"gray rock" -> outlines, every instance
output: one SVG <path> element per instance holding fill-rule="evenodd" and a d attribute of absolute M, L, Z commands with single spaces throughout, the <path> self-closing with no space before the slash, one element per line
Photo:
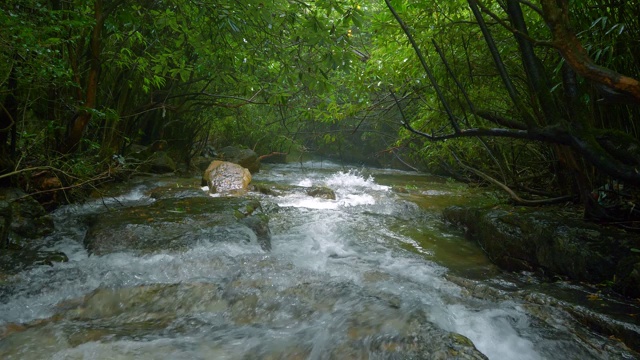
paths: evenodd
<path fill-rule="evenodd" d="M 64 253 L 58 252 L 36 251 L 35 246 L 31 246 L 29 239 L 35 239 L 43 237 L 53 232 L 54 228 L 53 220 L 40 203 L 17 188 L 0 189 L 0 272 L 4 274 L 14 274 L 34 266 L 43 265 L 51 265 L 55 262 L 64 262 L 68 260 Z"/>
<path fill-rule="evenodd" d="M 219 152 L 219 160 L 222 160 L 234 163 L 248 169 L 251 173 L 255 173 L 259 171 L 260 167 L 260 162 L 257 154 L 253 150 L 249 149 L 242 149 L 231 146 L 222 148 Z"/>
<path fill-rule="evenodd" d="M 168 146 L 167 142 L 163 140 L 158 140 L 148 146 L 144 146 L 136 144 L 131 145 L 127 150 L 125 154 L 126 156 L 125 160 L 127 163 L 131 162 L 137 164 L 139 170 L 145 172 L 150 172 L 159 174 L 176 172 L 177 168 L 175 160 L 170 156 L 166 150 Z"/>
<path fill-rule="evenodd" d="M 209 193 L 221 193 L 238 192 L 242 193 L 247 191 L 249 183 L 251 182 L 251 176 L 250 171 L 235 163 L 214 160 L 204 172 L 202 180 L 202 185 L 209 186 Z"/>
<path fill-rule="evenodd" d="M 271 233 L 270 229 L 268 225 L 268 218 L 264 215 L 253 215 L 244 218 L 239 221 L 250 229 L 256 234 L 258 244 L 260 244 L 261 248 L 266 251 L 271 251 Z"/>
<path fill-rule="evenodd" d="M 315 186 L 306 190 L 307 195 L 317 198 L 327 199 L 331 200 L 335 200 L 336 196 L 335 192 L 331 189 L 327 187 L 321 186 Z"/>

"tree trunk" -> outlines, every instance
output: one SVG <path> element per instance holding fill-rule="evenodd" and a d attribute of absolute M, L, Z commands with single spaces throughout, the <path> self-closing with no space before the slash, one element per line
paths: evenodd
<path fill-rule="evenodd" d="M 15 156 L 15 148 L 16 126 L 15 122 L 17 118 L 18 108 L 18 102 L 14 95 L 17 88 L 16 65 L 14 62 L 10 73 L 7 85 L 7 94 L 0 110 L 0 174 L 10 170 Z M 9 136 L 11 133 L 11 142 L 8 144 Z"/>
<path fill-rule="evenodd" d="M 103 11 L 103 0 L 95 0 L 94 7 L 94 17 L 96 22 L 92 30 L 89 45 L 89 60 L 90 66 L 87 81 L 85 95 L 85 100 L 82 107 L 77 113 L 70 125 L 66 139 L 61 150 L 64 153 L 69 153 L 77 150 L 80 141 L 89 122 L 92 117 L 92 111 L 96 106 L 98 85 L 101 67 L 100 57 L 101 53 L 101 41 L 102 31 L 106 17 Z"/>
<path fill-rule="evenodd" d="M 545 119 L 539 123 L 546 125 L 556 123 L 558 119 L 559 115 L 558 109 L 552 94 L 549 90 L 551 87 L 549 84 L 546 73 L 539 58 L 535 54 L 534 49 L 531 42 L 528 38 L 528 31 L 519 1 L 517 0 L 507 0 L 507 12 L 512 25 L 517 30 L 515 37 L 519 47 L 523 65 L 529 85 L 538 102 Z"/>

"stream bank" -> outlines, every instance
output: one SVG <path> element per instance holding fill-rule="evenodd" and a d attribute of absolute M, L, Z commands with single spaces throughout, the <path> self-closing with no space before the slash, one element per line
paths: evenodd
<path fill-rule="evenodd" d="M 464 229 L 466 237 L 478 243 L 493 263 L 508 271 L 524 271 L 533 272 L 550 279 L 566 279 L 594 284 L 602 284 L 625 296 L 632 298 L 640 298 L 640 238 L 637 233 L 630 233 L 618 228 L 606 227 L 584 221 L 574 212 L 563 212 L 557 208 L 526 208 L 503 205 L 491 207 L 474 207 L 470 208 L 455 206 L 443 209 L 444 220 Z"/>

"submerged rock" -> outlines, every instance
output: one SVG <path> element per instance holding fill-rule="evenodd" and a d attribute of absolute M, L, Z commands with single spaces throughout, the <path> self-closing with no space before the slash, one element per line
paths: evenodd
<path fill-rule="evenodd" d="M 258 244 L 260 244 L 261 248 L 266 251 L 271 251 L 271 233 L 270 229 L 268 225 L 268 219 L 263 215 L 254 215 L 243 218 L 239 222 L 245 225 L 255 233 Z"/>
<path fill-rule="evenodd" d="M 137 350 L 152 338 L 164 339 L 169 332 L 176 341 L 167 341 L 164 352 L 178 358 L 290 359 L 295 358 L 313 358 L 319 351 L 329 359 L 486 359 L 466 337 L 440 328 L 429 320 L 426 311 L 401 309 L 393 296 L 374 290 L 364 290 L 351 283 L 324 281 L 315 277 L 312 282 L 275 285 L 271 273 L 276 262 L 266 261 L 246 265 L 246 271 L 233 276 L 220 276 L 212 283 L 151 284 L 117 288 L 99 288 L 84 297 L 67 301 L 58 306 L 61 312 L 54 317 L 16 328 L 4 338 L 0 356 L 20 353 L 28 349 L 41 353 L 54 353 L 91 344 L 116 350 L 123 340 Z M 146 354 L 163 357 L 152 344 L 152 348 L 143 348 Z M 210 348 L 229 349 L 224 353 L 209 353 Z M 35 346 L 34 338 L 50 347 Z M 237 346 L 238 338 L 243 340 L 243 346 Z"/>
<path fill-rule="evenodd" d="M 623 321 L 617 309 L 616 315 L 604 314 L 589 308 L 574 301 L 561 300 L 542 292 L 534 292 L 529 289 L 499 289 L 484 282 L 462 278 L 449 273 L 445 275 L 447 279 L 463 288 L 466 295 L 493 302 L 521 300 L 530 317 L 548 324 L 549 328 L 553 328 L 560 323 L 565 324 L 584 342 L 588 344 L 588 349 L 607 349 L 607 353 L 600 353 L 600 359 L 635 359 L 640 357 L 640 326 L 632 321 Z M 596 337 L 590 336 L 587 332 L 595 332 L 602 336 Z M 631 312 L 636 307 L 626 308 Z"/>
<path fill-rule="evenodd" d="M 443 212 L 443 216 L 446 221 L 463 226 L 468 237 L 478 242 L 496 265 L 511 271 L 531 271 L 541 273 L 548 277 L 558 276 L 593 283 L 612 282 L 614 289 L 626 296 L 640 297 L 640 256 L 633 249 L 640 248 L 637 236 L 615 228 L 606 228 L 586 222 L 579 218 L 554 212 L 531 209 L 521 209 L 510 207 L 476 208 L 448 207 Z"/>

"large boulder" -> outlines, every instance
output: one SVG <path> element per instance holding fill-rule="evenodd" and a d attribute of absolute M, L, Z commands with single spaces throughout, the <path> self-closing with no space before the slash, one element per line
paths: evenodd
<path fill-rule="evenodd" d="M 515 271 L 534 271 L 549 277 L 556 276 L 593 283 L 606 283 L 613 282 L 613 288 L 622 294 L 632 297 L 640 297 L 640 256 L 635 249 L 640 248 L 637 237 L 618 229 L 602 227 L 596 224 L 586 222 L 579 217 L 554 211 L 546 211 L 508 207 L 480 208 L 465 208 L 456 206 L 447 208 L 443 212 L 444 219 L 449 222 L 460 225 L 466 230 L 466 235 L 480 244 L 492 262 L 506 270 Z"/>
<path fill-rule="evenodd" d="M 203 186 L 209 186 L 209 193 L 218 193 L 243 192 L 247 191 L 249 183 L 251 182 L 251 174 L 249 170 L 237 164 L 217 160 L 213 160 L 203 174 L 202 183 Z"/>
<path fill-rule="evenodd" d="M 242 149 L 231 146 L 222 148 L 219 152 L 219 159 L 222 160 L 240 165 L 245 168 L 247 168 L 251 173 L 255 173 L 259 171 L 260 167 L 260 162 L 257 153 L 250 149 Z"/>

